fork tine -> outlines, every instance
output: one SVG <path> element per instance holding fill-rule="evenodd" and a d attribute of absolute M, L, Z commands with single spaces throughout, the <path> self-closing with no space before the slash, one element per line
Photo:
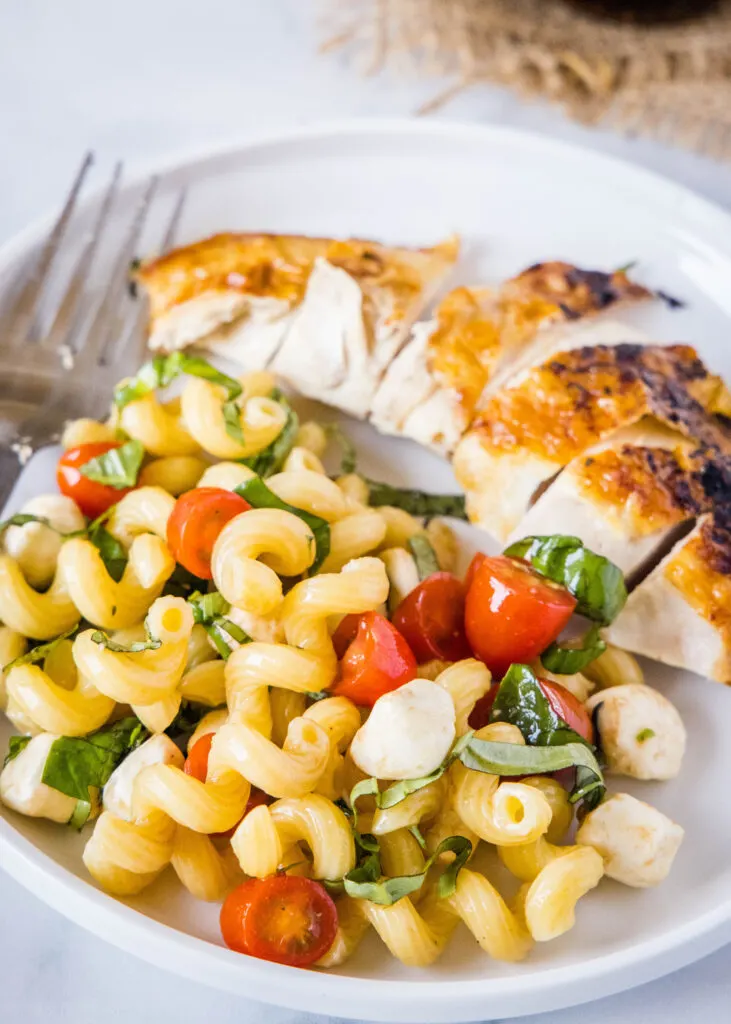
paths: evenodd
<path fill-rule="evenodd" d="M 129 359 L 130 365 L 134 364 L 135 370 L 142 356 L 140 349 L 135 347 L 135 343 L 144 342 L 144 334 L 143 329 L 148 317 L 148 305 L 147 300 L 136 295 L 138 301 L 127 329 L 122 335 L 120 341 L 114 349 L 110 362 L 116 364 Z M 160 250 L 163 255 L 173 246 L 187 198 L 187 188 L 183 188 L 180 193 L 175 203 L 171 217 L 164 234 Z"/>
<path fill-rule="evenodd" d="M 88 150 L 83 160 L 61 212 L 54 225 L 40 253 L 30 274 L 9 308 L 4 314 L 13 325 L 8 341 L 8 348 L 14 348 L 29 336 L 38 312 L 44 286 L 73 212 L 85 179 L 94 159 L 93 152 Z"/>
<path fill-rule="evenodd" d="M 69 283 L 47 334 L 42 343 L 43 349 L 60 351 L 64 346 L 70 351 L 69 339 L 73 339 L 81 327 L 84 313 L 81 302 L 85 284 L 117 193 L 123 170 L 123 164 L 120 160 L 115 165 L 111 181 L 106 190 L 93 225 L 74 269 L 69 279 Z"/>
<path fill-rule="evenodd" d="M 119 325 L 118 318 L 120 303 L 125 299 L 129 264 L 142 232 L 151 203 L 160 179 L 155 175 L 150 180 L 144 192 L 121 248 L 110 278 L 110 283 L 99 304 L 90 328 L 81 347 L 75 350 L 79 356 L 83 355 L 89 361 L 93 360 L 104 366 L 107 361 L 108 349 L 112 335 Z"/>

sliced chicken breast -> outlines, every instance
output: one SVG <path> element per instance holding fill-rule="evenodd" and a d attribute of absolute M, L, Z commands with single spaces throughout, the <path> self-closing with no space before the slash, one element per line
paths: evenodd
<path fill-rule="evenodd" d="M 376 242 L 270 235 L 222 234 L 172 252 L 141 267 L 136 276 L 150 298 L 150 348 L 168 351 L 193 345 L 220 353 L 249 371 L 271 365 L 302 393 L 347 409 L 354 414 L 364 416 L 381 375 L 401 347 L 414 321 L 439 289 L 458 256 L 458 243 L 455 238 L 427 250 L 384 246 Z"/>
<path fill-rule="evenodd" d="M 694 531 L 677 545 L 657 567 L 630 595 L 624 609 L 604 634 L 612 644 L 670 665 L 680 667 L 726 684 L 731 684 L 731 463 L 723 486 L 726 504 L 719 504 L 714 512 L 701 517 Z"/>
<path fill-rule="evenodd" d="M 527 512 L 509 538 L 509 543 L 529 535 L 562 533 L 579 536 L 589 548 L 611 560 L 628 576 L 640 569 L 672 536 L 679 526 L 711 508 L 711 500 L 704 485 L 712 457 L 696 450 L 696 443 L 650 419 L 614 433 L 610 438 L 573 460 Z"/>
<path fill-rule="evenodd" d="M 565 324 L 601 312 L 618 303 L 650 298 L 652 293 L 630 281 L 622 271 L 612 274 L 583 270 L 566 263 L 555 261 L 535 265 L 508 281 L 497 291 L 482 287 L 461 287 L 453 290 L 438 306 L 432 320 L 416 324 L 408 344 L 390 365 L 371 407 L 371 419 L 382 432 L 404 435 L 446 454 L 452 450 L 468 427 L 483 396 L 496 379 L 504 379 L 526 350 L 530 350 L 538 337 L 551 334 L 551 325 L 563 324 L 565 328 L 557 333 L 566 348 Z M 634 336 L 625 334 L 623 340 L 634 340 Z"/>
<path fill-rule="evenodd" d="M 467 507 L 470 519 L 504 541 L 516 529 L 538 491 L 573 460 L 620 429 L 637 423 L 647 415 L 698 442 L 700 446 L 717 451 L 729 450 L 731 431 L 711 413 L 726 406 L 730 397 L 722 381 L 708 372 L 692 347 L 683 345 L 671 346 L 622 344 L 585 347 L 556 354 L 543 364 L 525 373 L 518 382 L 491 396 L 456 449 L 454 457 L 455 474 L 467 493 Z"/>

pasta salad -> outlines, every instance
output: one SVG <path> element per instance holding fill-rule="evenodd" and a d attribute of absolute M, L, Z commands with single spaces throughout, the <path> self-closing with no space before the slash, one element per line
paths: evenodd
<path fill-rule="evenodd" d="M 680 771 L 686 735 L 677 711 L 663 695 L 646 685 L 637 659 L 601 638 L 628 597 L 621 571 L 572 536 L 524 537 L 499 556 L 476 554 L 464 579 L 456 575 L 457 542 L 445 517 L 465 518 L 463 498 L 396 488 L 359 475 L 355 451 L 337 427 L 302 421 L 268 372 L 230 378 L 199 357 L 181 353 L 157 357 L 116 388 L 110 420 L 68 423 L 57 469 L 58 493 L 36 497 L 0 525 L 0 704 L 15 727 L 0 778 L 0 798 L 11 810 L 85 830 L 84 864 L 99 886 L 118 897 L 134 896 L 171 868 L 194 897 L 220 903 L 223 942 L 242 953 L 295 966 L 335 967 L 351 956 L 370 927 L 403 964 L 422 967 L 436 960 L 461 921 L 490 957 L 514 962 L 573 927 L 578 902 L 606 876 L 635 887 L 655 885 L 667 875 L 684 835 L 681 827 L 655 808 L 625 793 L 608 794 L 604 773 L 667 780 Z M 482 865 L 480 849 L 493 848 L 515 885 L 503 889 Z M 340 449 L 341 471 L 329 476 L 324 465 L 329 444 Z M 181 377 L 179 398 L 164 392 Z"/>

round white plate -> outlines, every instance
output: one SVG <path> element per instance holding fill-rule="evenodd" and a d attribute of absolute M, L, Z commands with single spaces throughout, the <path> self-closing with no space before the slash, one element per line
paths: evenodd
<path fill-rule="evenodd" d="M 688 306 L 675 313 L 658 303 L 630 315 L 659 338 L 694 342 L 711 367 L 731 378 L 731 218 L 719 209 L 660 178 L 591 152 L 508 130 L 423 122 L 360 122 L 301 132 L 172 166 L 162 172 L 158 224 L 152 223 L 142 251 L 156 246 L 161 222 L 182 185 L 190 189 L 179 237 L 182 242 L 231 229 L 359 236 L 428 245 L 455 230 L 464 238 L 465 252 L 457 274 L 462 282 L 497 281 L 538 260 L 560 257 L 588 267 L 612 268 L 638 259 L 637 277 L 685 300 Z M 348 1017 L 421 1022 L 481 1020 L 555 1009 L 622 990 L 678 968 L 731 940 L 731 824 L 727 787 L 731 772 L 731 691 L 687 673 L 649 665 L 648 678 L 678 704 L 690 734 L 682 778 L 666 784 L 615 783 L 659 806 L 686 827 L 686 839 L 669 880 L 657 890 L 635 891 L 607 881 L 580 903 L 577 926 L 558 941 L 538 946 L 523 964 L 508 965 L 489 960 L 462 928 L 441 960 L 429 970 L 407 969 L 391 958 L 372 934 L 353 960 L 334 973 L 296 970 L 237 955 L 221 946 L 215 907 L 193 901 L 168 874 L 137 899 L 121 902 L 102 894 L 87 877 L 79 856 L 83 838 L 50 824 L 17 816 L 2 807 L 0 863 L 53 907 L 112 942 L 156 964 L 208 984 L 294 1008 Z M 379 438 L 367 425 L 350 426 L 368 474 L 442 490 L 455 486 L 449 466 L 410 443 Z M 47 452 L 32 463 L 21 482 L 22 491 L 48 490 L 52 480 L 52 456 Z M 0 274 L 42 237 L 39 225 L 0 252 Z M 137 183 L 123 192 L 118 212 L 127 219 L 141 187 Z M 489 547 L 487 537 L 467 528 L 466 545 Z M 88 207 L 73 228 L 80 242 L 92 211 Z M 0 750 L 11 731 L 3 720 Z"/>

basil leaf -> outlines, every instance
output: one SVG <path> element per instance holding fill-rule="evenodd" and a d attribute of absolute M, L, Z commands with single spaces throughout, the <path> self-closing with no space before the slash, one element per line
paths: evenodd
<path fill-rule="evenodd" d="M 14 735 L 10 737 L 8 751 L 3 762 L 3 768 L 18 756 L 31 740 L 32 736 L 20 735 Z"/>
<path fill-rule="evenodd" d="M 414 559 L 419 577 L 422 581 L 432 575 L 440 571 L 440 567 L 437 559 L 436 552 L 425 534 L 414 534 L 408 541 L 408 547 Z"/>
<path fill-rule="evenodd" d="M 74 811 L 67 824 L 79 832 L 86 823 L 91 813 L 91 802 L 88 800 L 78 800 Z"/>
<path fill-rule="evenodd" d="M 92 633 L 91 640 L 95 643 L 114 653 L 139 653 L 149 650 L 158 650 L 162 645 L 162 641 L 148 635 L 146 641 L 139 641 L 126 645 L 118 643 L 113 640 L 104 632 L 100 630 L 97 630 Z"/>
<path fill-rule="evenodd" d="M 39 522 L 58 533 L 62 532 L 55 529 L 47 518 L 25 513 L 18 513 L 11 516 L 7 519 L 0 522 L 0 534 L 2 534 L 5 530 L 11 526 L 23 526 L 29 523 Z"/>
<path fill-rule="evenodd" d="M 327 690 L 322 690 L 317 692 L 311 691 L 305 692 L 305 697 L 313 702 L 318 702 L 322 700 L 326 699 L 332 696 L 331 692 Z"/>
<path fill-rule="evenodd" d="M 149 733 L 136 717 L 127 717 L 86 737 L 61 737 L 52 744 L 43 770 L 42 783 L 78 800 L 90 802 L 90 789 L 103 787 L 116 767 L 126 756 L 146 739 Z"/>
<path fill-rule="evenodd" d="M 299 429 L 299 417 L 290 404 L 287 397 L 276 387 L 269 396 L 281 405 L 287 414 L 287 418 L 280 434 L 264 449 L 254 456 L 240 460 L 261 478 L 266 478 L 280 471 L 294 445 L 296 436 Z"/>
<path fill-rule="evenodd" d="M 642 729 L 637 733 L 636 737 L 636 741 L 641 744 L 654 737 L 656 734 L 654 730 L 648 727 Z"/>
<path fill-rule="evenodd" d="M 549 746 L 570 743 L 586 743 L 586 741 L 567 725 L 554 710 L 544 693 L 533 671 L 527 665 L 513 664 L 500 684 L 491 712 L 491 722 L 505 721 L 518 727 L 527 744 Z"/>
<path fill-rule="evenodd" d="M 408 828 L 408 830 L 416 840 L 422 850 L 426 850 L 427 846 L 426 841 L 418 826 L 414 825 Z"/>
<path fill-rule="evenodd" d="M 383 791 L 376 794 L 376 804 L 381 809 L 386 809 L 400 803 L 408 796 L 422 789 L 442 777 L 452 763 L 458 758 L 468 742 L 473 733 L 468 733 L 458 739 L 450 752 L 441 765 L 426 776 L 413 779 L 402 780 L 393 784 Z M 365 782 L 373 782 L 377 780 L 365 780 L 358 786 L 365 786 Z M 364 788 L 359 796 L 366 792 L 374 792 Z M 351 799 L 358 787 L 357 785 L 351 793 Z"/>
<path fill-rule="evenodd" d="M 381 866 L 379 854 L 374 853 L 365 859 L 363 863 L 344 876 L 343 885 L 346 893 L 354 898 L 366 899 L 379 905 L 389 906 L 421 888 L 432 866 L 441 854 L 450 851 L 456 854 L 455 860 L 446 868 L 438 883 L 437 893 L 440 898 L 451 895 L 454 891 L 457 876 L 472 850 L 472 843 L 464 836 L 451 836 L 442 841 L 432 855 L 425 863 L 423 871 L 417 874 L 380 879 Z"/>
<path fill-rule="evenodd" d="M 437 516 L 447 516 L 467 520 L 464 495 L 446 495 L 432 494 L 414 489 L 401 488 L 368 479 L 369 495 L 369 504 L 374 507 L 386 505 L 397 507 L 406 511 L 415 516 L 431 518 Z"/>
<path fill-rule="evenodd" d="M 603 653 L 606 649 L 606 644 L 599 636 L 599 625 L 595 624 L 588 631 L 576 644 L 567 643 L 565 646 L 558 643 L 552 643 L 541 656 L 541 662 L 549 671 L 560 675 L 570 675 L 581 672 L 589 664 Z"/>
<path fill-rule="evenodd" d="M 253 508 L 274 508 L 287 511 L 301 518 L 310 528 L 314 535 L 316 547 L 314 560 L 308 572 L 311 577 L 316 573 L 329 553 L 330 549 L 330 527 L 327 521 L 304 510 L 295 507 L 283 501 L 271 491 L 259 476 L 251 478 L 235 488 L 235 492 L 246 499 Z"/>
<path fill-rule="evenodd" d="M 530 562 L 535 569 L 553 581 L 564 586 L 577 600 L 576 612 L 606 626 L 613 621 L 622 609 L 627 599 L 627 590 L 622 572 L 615 564 L 585 547 L 578 537 L 560 535 L 528 537 L 508 547 L 503 553 L 509 557 L 522 558 Z"/>
<path fill-rule="evenodd" d="M 25 665 L 31 665 L 45 659 L 50 652 L 62 641 L 69 638 L 75 634 L 77 627 L 74 627 L 50 641 L 36 646 L 17 658 L 2 667 L 2 672 L 7 672 L 13 668 Z"/>
<path fill-rule="evenodd" d="M 358 818 L 357 801 L 359 797 L 371 795 L 378 797 L 379 793 L 379 787 L 378 780 L 374 778 L 363 779 L 353 787 L 349 795 L 348 800 L 353 819 L 353 828 L 357 833 L 357 824 Z"/>
<path fill-rule="evenodd" d="M 111 509 L 89 525 L 87 533 L 87 538 L 98 550 L 109 575 L 116 583 L 121 580 L 128 561 L 128 554 L 123 546 L 106 528 L 104 524 L 111 513 Z"/>
<path fill-rule="evenodd" d="M 234 400 L 227 400 L 222 406 L 222 411 L 225 429 L 227 434 L 240 445 L 245 445 L 245 440 L 240 418 L 242 410 L 238 403 Z"/>
<path fill-rule="evenodd" d="M 583 802 L 583 812 L 590 810 L 599 804 L 605 792 L 604 780 L 600 766 L 591 748 L 585 743 L 568 743 L 558 746 L 527 746 L 481 740 L 473 737 L 460 755 L 460 760 L 466 767 L 479 771 L 502 776 L 545 774 L 565 768 L 576 768 L 576 782 L 569 796 L 570 803 Z"/>
<path fill-rule="evenodd" d="M 80 467 L 81 474 L 89 480 L 120 490 L 136 486 L 139 471 L 145 454 L 144 448 L 138 440 L 131 440 L 92 459 Z"/>
<path fill-rule="evenodd" d="M 167 356 L 157 356 L 143 366 L 134 378 L 128 380 L 115 388 L 114 399 L 116 406 L 120 410 L 130 403 L 144 397 L 153 391 L 166 387 L 181 374 L 185 374 L 205 379 L 226 389 L 228 400 L 237 398 L 242 392 L 242 387 L 238 381 L 222 373 L 206 360 L 180 351 L 176 351 Z"/>
<path fill-rule="evenodd" d="M 224 660 L 228 659 L 235 649 L 231 644 L 232 640 L 242 644 L 253 642 L 253 638 L 240 627 L 225 617 L 219 616 L 204 626 L 216 649 Z"/>
<path fill-rule="evenodd" d="M 350 439 L 342 429 L 339 424 L 331 423 L 324 425 L 324 429 L 327 436 L 339 444 L 341 451 L 340 475 L 347 475 L 355 472 L 357 465 L 357 453 L 354 445 Z"/>
<path fill-rule="evenodd" d="M 195 623 L 205 625 L 210 624 L 214 618 L 223 614 L 229 610 L 230 605 L 220 593 L 216 591 L 206 594 L 196 591 L 188 597 L 188 602 L 191 606 Z"/>

